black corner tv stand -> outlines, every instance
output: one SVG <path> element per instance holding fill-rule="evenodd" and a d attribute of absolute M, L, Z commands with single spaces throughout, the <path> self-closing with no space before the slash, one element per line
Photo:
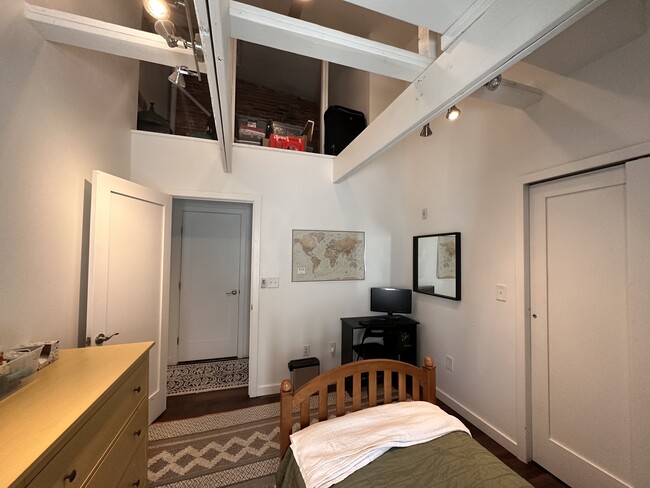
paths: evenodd
<path fill-rule="evenodd" d="M 393 315 L 389 317 L 385 315 L 376 315 L 372 316 L 341 318 L 341 365 L 354 361 L 358 357 L 360 339 L 367 328 L 378 329 L 387 329 L 386 340 L 394 341 L 393 344 L 386 344 L 390 349 L 396 351 L 397 359 L 418 366 L 417 359 L 417 328 L 418 322 L 402 315 Z"/>

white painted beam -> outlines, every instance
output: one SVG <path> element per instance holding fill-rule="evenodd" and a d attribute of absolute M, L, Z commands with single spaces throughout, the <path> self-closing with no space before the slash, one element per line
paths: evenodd
<path fill-rule="evenodd" d="M 445 52 L 474 22 L 480 18 L 495 1 L 496 0 L 477 0 L 474 4 L 463 13 L 444 33 L 441 38 L 440 49 Z"/>
<path fill-rule="evenodd" d="M 230 10 L 230 18 L 231 36 L 249 42 L 374 73 L 411 82 L 424 71 L 432 62 L 430 58 L 408 51 L 334 30 L 251 6 L 232 0 Z"/>
<path fill-rule="evenodd" d="M 401 94 L 333 161 L 333 182 L 340 182 L 387 149 L 397 143 L 431 119 L 442 114 L 450 107 L 478 89 L 490 79 L 503 71 L 605 1 L 603 0 L 548 0 L 541 2 L 534 0 L 496 0 L 476 22 L 414 82 Z"/>
<path fill-rule="evenodd" d="M 231 173 L 233 153 L 232 147 L 234 142 L 232 90 L 233 78 L 229 14 L 230 0 L 195 0 L 195 7 L 200 37 L 204 52 L 208 83 L 211 96 L 211 101 L 222 159 L 222 165 L 224 173 Z"/>
<path fill-rule="evenodd" d="M 46 40 L 143 61 L 174 67 L 183 65 L 194 67 L 194 62 L 191 50 L 169 48 L 165 40 L 156 34 L 149 33 L 81 16 L 33 5 L 25 2 L 24 13 L 25 17 L 41 35 Z"/>

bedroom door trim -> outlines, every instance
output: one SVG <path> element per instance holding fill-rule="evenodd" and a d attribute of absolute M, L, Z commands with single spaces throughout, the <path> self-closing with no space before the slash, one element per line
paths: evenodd
<path fill-rule="evenodd" d="M 529 187 L 534 184 L 601 169 L 650 155 L 650 141 L 631 146 L 521 176 L 516 180 L 515 223 L 515 336 L 516 358 L 516 419 L 517 429 L 515 455 L 524 462 L 529 462 L 532 458 L 532 413 L 530 312 L 529 224 Z"/>
<path fill-rule="evenodd" d="M 252 208 L 250 281 L 250 314 L 249 337 L 249 378 L 248 393 L 250 397 L 256 397 L 267 393 L 260 390 L 258 382 L 259 332 L 259 289 L 257 285 L 259 281 L 261 218 L 261 195 L 255 194 L 246 194 L 199 191 L 171 188 L 162 188 L 166 193 L 177 199 L 243 203 L 251 204 Z"/>

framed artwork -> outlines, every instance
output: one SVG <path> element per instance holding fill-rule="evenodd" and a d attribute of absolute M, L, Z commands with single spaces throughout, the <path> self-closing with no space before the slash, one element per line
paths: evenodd
<path fill-rule="evenodd" d="M 292 282 L 365 280 L 365 233 L 359 231 L 292 230 Z"/>

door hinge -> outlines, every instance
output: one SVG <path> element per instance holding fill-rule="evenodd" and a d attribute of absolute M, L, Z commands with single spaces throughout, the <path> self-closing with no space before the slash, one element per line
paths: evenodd
<path fill-rule="evenodd" d="M 179 280 L 178 284 L 178 288 L 180 291 L 181 287 L 181 283 Z"/>
<path fill-rule="evenodd" d="M 177 337 L 177 345 L 179 345 L 179 337 Z"/>

